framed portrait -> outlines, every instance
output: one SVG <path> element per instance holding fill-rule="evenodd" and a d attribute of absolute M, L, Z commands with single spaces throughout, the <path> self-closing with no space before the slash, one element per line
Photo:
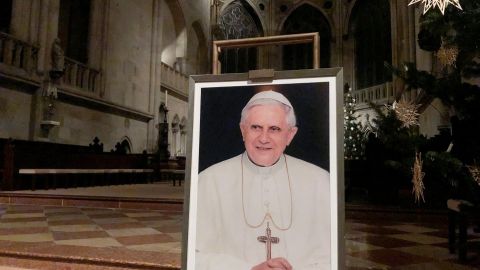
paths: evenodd
<path fill-rule="evenodd" d="M 277 71 L 272 73 L 273 77 L 261 80 L 245 74 L 200 75 L 190 77 L 188 153 L 187 157 L 182 248 L 182 269 L 259 269 L 263 266 L 277 266 L 282 269 L 344 269 L 344 236 L 343 123 L 343 74 L 341 68 L 291 71 Z"/>

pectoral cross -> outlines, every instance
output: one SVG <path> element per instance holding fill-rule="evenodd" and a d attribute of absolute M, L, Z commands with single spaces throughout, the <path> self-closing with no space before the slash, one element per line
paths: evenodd
<path fill-rule="evenodd" d="M 271 245 L 272 243 L 275 244 L 279 243 L 279 238 L 277 237 L 272 237 L 271 234 L 271 229 L 269 228 L 269 224 L 267 221 L 266 236 L 259 236 L 258 235 L 257 240 L 263 243 L 265 243 L 266 247 L 266 252 L 267 256 L 266 259 L 269 260 L 271 259 Z"/>

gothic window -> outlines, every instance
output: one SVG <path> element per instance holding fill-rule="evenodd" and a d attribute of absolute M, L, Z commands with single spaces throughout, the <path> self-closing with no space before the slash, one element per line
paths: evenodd
<path fill-rule="evenodd" d="M 330 53 L 331 31 L 328 21 L 320 11 L 314 7 L 308 4 L 304 4 L 291 13 L 291 14 L 284 23 L 283 34 L 291 34 L 315 32 L 319 32 L 320 38 L 320 67 L 330 67 Z M 285 70 L 313 68 L 313 49 L 312 44 L 298 44 L 294 45 L 286 45 L 283 49 L 283 69 Z"/>
<path fill-rule="evenodd" d="M 222 39 L 238 39 L 262 36 L 263 34 L 260 29 L 260 23 L 254 12 L 248 4 L 243 0 L 232 2 L 227 6 L 220 16 L 218 25 L 223 35 Z M 220 57 L 222 69 L 222 73 L 232 73 L 245 72 L 249 70 L 256 69 L 257 65 L 257 48 L 234 48 L 224 50 Z"/>
<path fill-rule="evenodd" d="M 59 37 L 66 56 L 83 63 L 87 63 L 88 59 L 88 41 L 90 17 L 90 12 L 91 0 L 61 0 L 60 3 L 59 26 Z"/>
<path fill-rule="evenodd" d="M 4 0 L 0 1 L 0 32 L 9 33 L 10 24 L 11 20 L 12 12 L 12 0 Z"/>
<path fill-rule="evenodd" d="M 391 49 L 391 35 L 390 12 L 389 1 L 381 0 L 358 0 L 352 12 L 352 26 L 351 30 L 355 41 L 355 73 L 357 89 L 364 88 L 380 84 L 391 80 L 391 75 L 384 69 L 384 62 L 391 63 L 392 50 Z"/>

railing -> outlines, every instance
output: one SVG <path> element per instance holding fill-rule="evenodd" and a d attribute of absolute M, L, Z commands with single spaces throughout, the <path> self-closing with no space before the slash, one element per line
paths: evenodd
<path fill-rule="evenodd" d="M 164 86 L 178 92 L 184 96 L 188 96 L 188 77 L 173 68 L 162 62 L 161 65 L 161 81 Z"/>
<path fill-rule="evenodd" d="M 99 93 L 100 82 L 100 71 L 91 68 L 84 64 L 69 58 L 65 57 L 65 73 L 63 77 L 63 83 L 70 86 L 89 92 L 94 93 Z"/>
<path fill-rule="evenodd" d="M 0 62 L 7 65 L 12 66 L 25 70 L 28 74 L 32 74 L 34 72 L 37 65 L 39 48 L 38 47 L 18 39 L 11 35 L 1 32 L 0 33 Z"/>
<path fill-rule="evenodd" d="M 353 91 L 352 94 L 353 98 L 355 99 L 357 104 L 365 104 L 369 102 L 373 102 L 379 104 L 385 104 L 393 102 L 395 98 L 396 92 L 393 88 L 391 82 L 386 82 L 386 83 L 358 90 Z"/>

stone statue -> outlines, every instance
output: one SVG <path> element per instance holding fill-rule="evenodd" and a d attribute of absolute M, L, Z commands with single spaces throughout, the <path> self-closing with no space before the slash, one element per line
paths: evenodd
<path fill-rule="evenodd" d="M 60 39 L 58 37 L 54 39 L 54 40 L 51 51 L 52 64 L 52 68 L 50 73 L 52 77 L 58 78 L 62 76 L 65 70 L 65 55 L 60 43 Z"/>

